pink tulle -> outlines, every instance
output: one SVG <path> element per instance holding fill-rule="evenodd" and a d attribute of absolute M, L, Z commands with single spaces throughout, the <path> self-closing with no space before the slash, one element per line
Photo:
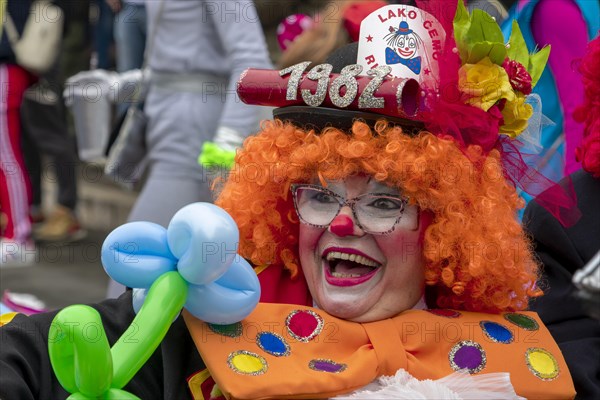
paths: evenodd
<path fill-rule="evenodd" d="M 498 135 L 499 125 L 502 120 L 502 116 L 495 106 L 493 111 L 489 113 L 477 108 L 458 103 L 454 103 L 441 100 L 435 104 L 432 110 L 423 114 L 428 130 L 434 133 L 441 133 L 452 136 L 461 148 L 465 148 L 469 145 L 479 145 L 486 154 L 494 148 L 498 139 Z"/>
<path fill-rule="evenodd" d="M 575 224 L 581 216 L 581 213 L 577 206 L 577 197 L 570 177 L 567 177 L 562 180 L 560 185 L 547 178 L 528 163 L 526 159 L 533 156 L 520 153 L 515 142 L 506 136 L 501 135 L 495 147 L 501 152 L 501 157 L 505 178 L 513 182 L 514 185 L 535 198 L 537 202 L 549 212 L 565 227 L 569 227 Z"/>

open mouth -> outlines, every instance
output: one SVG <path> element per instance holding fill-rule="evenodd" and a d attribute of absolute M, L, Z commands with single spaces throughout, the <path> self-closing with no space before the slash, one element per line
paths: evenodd
<path fill-rule="evenodd" d="M 381 266 L 381 264 L 363 255 L 349 253 L 342 251 L 330 251 L 324 256 L 325 266 L 325 278 L 328 283 L 335 286 L 352 286 L 360 284 L 369 280 L 375 275 Z"/>

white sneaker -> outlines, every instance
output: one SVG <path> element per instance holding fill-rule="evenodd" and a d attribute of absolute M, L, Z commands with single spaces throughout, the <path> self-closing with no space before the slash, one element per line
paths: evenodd
<path fill-rule="evenodd" d="M 0 267 L 3 268 L 32 266 L 37 262 L 39 257 L 37 249 L 34 243 L 30 241 L 22 242 L 18 242 L 13 240 L 2 238 L 0 241 Z"/>

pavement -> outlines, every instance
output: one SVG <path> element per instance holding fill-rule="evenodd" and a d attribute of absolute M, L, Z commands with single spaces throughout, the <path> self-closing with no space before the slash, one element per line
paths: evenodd
<path fill-rule="evenodd" d="M 13 293 L 25 293 L 33 295 L 43 302 L 47 309 L 61 308 L 73 304 L 82 304 L 101 301 L 106 297 L 108 278 L 100 262 L 100 250 L 105 237 L 115 228 L 125 222 L 128 214 L 138 193 L 124 190 L 97 173 L 100 167 L 88 164 L 81 167 L 78 173 L 78 187 L 79 200 L 77 211 L 82 227 L 87 231 L 86 237 L 76 242 L 37 244 L 35 250 L 28 251 L 26 256 L 34 262 L 26 266 L 3 266 L 0 270 L 0 294 L 7 290 Z M 55 180 L 50 177 L 43 181 L 43 209 L 48 212 L 52 209 L 56 191 Z"/>
<path fill-rule="evenodd" d="M 105 231 L 89 231 L 86 238 L 77 242 L 65 243 L 50 243 L 37 246 L 37 252 L 28 251 L 26 257 L 36 261 L 30 265 L 1 267 L 0 272 L 0 290 L 3 294 L 6 289 L 11 292 L 32 294 L 44 303 L 48 309 L 61 308 L 71 304 L 97 302 L 105 298 L 108 277 L 104 271 L 100 261 L 100 248 L 106 235 Z"/>

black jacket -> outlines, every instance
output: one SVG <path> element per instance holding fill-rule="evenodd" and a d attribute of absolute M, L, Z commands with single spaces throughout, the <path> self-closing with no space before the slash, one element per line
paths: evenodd
<path fill-rule="evenodd" d="M 53 373 L 48 354 L 48 335 L 50 324 L 56 312 L 26 317 L 18 314 L 11 322 L 0 329 L 0 399 L 39 400 L 51 400 L 66 399 L 69 395 L 61 386 Z M 181 316 L 172 325 L 161 345 L 124 389 L 143 399 L 190 399 L 191 395 L 188 386 L 187 379 L 205 368 Z M 106 301 L 93 306 L 100 314 L 111 347 L 127 329 L 135 316 L 131 304 L 131 290 L 118 299 Z"/>
<path fill-rule="evenodd" d="M 543 275 L 539 284 L 546 294 L 530 303 L 532 311 L 536 311 L 547 326 L 561 349 L 568 365 L 578 393 L 577 399 L 600 399 L 600 321 L 592 318 L 584 305 L 576 295 L 577 289 L 572 283 L 572 278 L 575 271 L 583 267 L 600 249 L 600 181 L 584 171 L 579 171 L 571 175 L 582 217 L 576 224 L 568 229 L 564 227 L 542 207 L 534 201 L 526 207 L 523 223 L 533 237 L 536 252 L 543 264 Z"/>

